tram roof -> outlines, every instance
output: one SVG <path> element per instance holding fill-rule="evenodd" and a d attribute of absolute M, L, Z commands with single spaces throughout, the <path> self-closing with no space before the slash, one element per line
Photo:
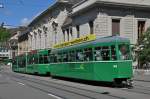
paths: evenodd
<path fill-rule="evenodd" d="M 41 54 L 48 54 L 51 49 L 41 49 L 43 50 L 38 50 L 38 53 Z"/>
<path fill-rule="evenodd" d="M 62 50 L 71 49 L 75 47 L 77 48 L 82 46 L 95 45 L 98 43 L 110 43 L 123 42 L 128 42 L 129 44 L 130 40 L 128 38 L 117 36 L 111 36 L 107 37 L 97 37 L 96 40 L 91 41 L 78 44 L 71 46 L 64 47 L 62 48 L 58 48 L 57 50 L 57 48 L 53 51 Z"/>
<path fill-rule="evenodd" d="M 98 43 L 103 43 L 116 42 L 129 42 L 131 41 L 127 38 L 119 36 L 111 36 L 107 37 L 96 37 L 98 38 L 94 41 L 93 42 L 95 43 L 100 42 Z"/>

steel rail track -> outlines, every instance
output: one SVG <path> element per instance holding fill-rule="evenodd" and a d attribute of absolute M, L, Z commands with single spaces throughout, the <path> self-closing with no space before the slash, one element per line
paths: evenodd
<path fill-rule="evenodd" d="M 119 99 L 124 99 L 126 98 L 117 96 L 113 95 L 110 95 L 110 94 L 106 92 L 102 92 L 102 93 L 90 90 L 86 89 L 84 89 L 80 88 L 67 85 L 64 84 L 56 83 L 48 81 L 38 79 L 34 78 L 28 78 L 24 76 L 16 75 L 13 74 L 13 77 L 15 77 L 15 78 L 27 81 L 35 83 L 41 85 L 51 87 L 56 89 L 65 91 L 71 93 L 81 96 L 86 97 L 92 99 L 98 99 L 84 94 L 83 94 L 72 91 L 66 89 L 60 88 L 61 87 L 65 87 L 64 86 L 69 88 L 73 88 L 81 91 L 90 92 L 96 94 L 108 96 Z M 47 83 L 49 84 L 47 84 L 38 82 L 38 81 L 42 81 L 43 83 L 43 81 Z M 30 80 L 33 79 L 37 81 Z M 12 75 L 8 74 L 11 76 L 12 76 Z M 60 86 L 59 88 L 58 85 Z M 56 85 L 57 84 L 57 87 Z"/>
<path fill-rule="evenodd" d="M 145 94 L 145 95 L 150 95 L 150 90 L 149 89 L 144 89 L 148 87 L 145 87 L 143 88 L 143 86 L 140 86 L 140 85 L 134 85 L 134 88 L 131 89 L 120 89 L 127 92 L 139 93 L 138 94 Z M 137 87 L 142 87 L 142 88 L 137 88 Z M 142 90 L 143 92 L 141 92 Z M 148 93 L 149 90 L 149 93 Z M 137 87 L 136 87 L 137 86 Z M 134 90 L 133 89 L 134 89 Z"/>
<path fill-rule="evenodd" d="M 62 99 L 68 99 L 64 97 L 52 92 L 42 89 L 38 87 L 32 86 L 34 85 L 28 84 L 26 83 L 27 86 L 34 89 L 38 90 L 42 92 L 52 94 L 61 98 Z M 18 80 L 11 78 L 13 81 L 18 82 Z"/>

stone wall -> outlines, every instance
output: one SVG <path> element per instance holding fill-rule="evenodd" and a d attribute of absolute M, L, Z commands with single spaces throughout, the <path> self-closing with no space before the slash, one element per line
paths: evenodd
<path fill-rule="evenodd" d="M 85 35 L 90 34 L 90 29 L 89 22 L 93 20 L 94 26 L 94 31 L 93 31 L 96 35 L 97 36 L 103 37 L 108 36 L 112 36 L 112 19 L 119 19 L 120 21 L 120 36 L 126 37 L 129 38 L 132 44 L 136 44 L 137 43 L 138 35 L 138 21 L 142 20 L 146 22 L 145 25 L 145 31 L 150 25 L 150 11 L 145 9 L 143 10 L 132 8 L 121 7 L 113 5 L 110 7 L 111 6 L 98 5 L 94 5 L 94 2 L 99 1 L 99 0 L 88 0 L 82 4 L 76 5 L 73 7 L 72 11 L 71 15 L 73 14 L 72 13 L 75 14 L 75 15 L 71 16 L 73 20 L 71 25 L 72 29 L 72 35 L 69 35 L 69 40 L 76 38 L 77 38 L 77 31 L 76 26 L 80 24 L 80 36 L 84 36 Z M 65 35 L 65 40 L 66 42 L 68 37 L 67 33 L 63 34 L 62 29 L 62 27 L 68 15 L 69 15 L 70 7 L 61 4 L 56 7 L 52 9 L 48 12 L 42 17 L 33 25 L 31 26 L 32 30 L 28 36 L 29 38 L 28 44 L 29 48 L 29 52 L 31 50 L 41 49 L 52 48 L 52 46 L 56 43 L 61 43 L 64 41 L 64 37 Z M 107 1 L 123 3 L 132 3 L 130 4 L 142 2 L 141 4 L 145 5 L 150 1 L 148 0 L 138 1 L 140 0 L 128 0 L 129 2 L 125 0 L 119 0 L 121 1 L 113 0 L 100 0 L 102 1 Z M 58 24 L 55 32 L 54 29 L 52 25 L 54 22 Z M 80 10 L 84 8 L 87 8 L 82 11 L 78 12 Z M 90 4 L 93 4 L 93 7 L 89 7 Z M 47 28 L 46 32 L 43 27 Z"/>
<path fill-rule="evenodd" d="M 52 47 L 55 43 L 59 43 L 63 41 L 62 32 L 61 26 L 62 26 L 68 14 L 68 12 L 66 6 L 62 5 L 63 6 L 60 6 L 52 10 L 43 17 L 38 21 L 31 27 L 32 29 L 32 30 L 28 36 L 29 38 L 28 44 L 30 47 L 29 52 L 30 50 L 34 50 L 43 49 L 52 48 Z M 55 32 L 52 25 L 53 22 L 56 22 L 58 24 L 57 29 Z M 44 27 L 48 29 L 46 30 L 44 30 Z M 55 39 L 55 35 L 56 33 L 56 37 Z"/>
<path fill-rule="evenodd" d="M 120 36 L 126 37 L 129 38 L 132 44 L 136 44 L 137 43 L 138 35 L 138 21 L 140 21 L 142 20 L 146 22 L 145 27 L 145 31 L 149 26 L 150 28 L 150 11 L 139 10 L 134 9 L 122 8 L 104 7 L 97 6 L 97 8 L 88 9 L 88 11 L 83 12 L 73 17 L 73 22 L 74 26 L 76 25 L 80 25 L 80 33 L 81 35 L 85 35 L 90 33 L 89 31 L 89 27 L 88 23 L 90 20 L 94 20 L 94 32 L 96 35 L 97 36 L 103 37 L 106 36 L 112 36 L 112 19 L 116 19 L 120 20 Z M 75 36 L 77 32 L 75 28 L 75 26 L 73 30 L 73 32 Z"/>

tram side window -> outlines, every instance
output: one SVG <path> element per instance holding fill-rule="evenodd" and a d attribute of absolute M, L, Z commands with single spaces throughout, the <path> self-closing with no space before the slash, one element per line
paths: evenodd
<path fill-rule="evenodd" d="M 57 60 L 58 62 L 62 62 L 62 53 L 58 53 L 57 56 Z"/>
<path fill-rule="evenodd" d="M 28 55 L 28 64 L 31 64 L 31 59 Z"/>
<path fill-rule="evenodd" d="M 84 60 L 87 61 L 92 61 L 93 59 L 93 55 L 92 48 L 88 48 L 84 50 Z"/>
<path fill-rule="evenodd" d="M 32 64 L 32 58 L 33 57 L 29 56 L 29 61 L 28 59 L 29 64 Z"/>
<path fill-rule="evenodd" d="M 70 51 L 69 54 L 69 61 L 71 62 L 75 62 L 76 60 L 76 55 L 74 51 Z"/>
<path fill-rule="evenodd" d="M 31 56 L 27 56 L 28 60 L 28 64 L 32 64 L 32 60 Z"/>
<path fill-rule="evenodd" d="M 13 65 L 17 65 L 17 62 L 15 58 L 12 62 Z"/>
<path fill-rule="evenodd" d="M 38 64 L 38 56 L 36 56 L 35 59 L 35 64 Z"/>
<path fill-rule="evenodd" d="M 18 59 L 18 67 L 22 66 L 21 65 L 21 62 L 19 58 Z"/>
<path fill-rule="evenodd" d="M 23 62 L 19 61 L 19 67 L 22 67 L 22 63 Z"/>
<path fill-rule="evenodd" d="M 38 64 L 38 57 L 35 55 L 33 55 L 32 58 L 32 64 Z"/>
<path fill-rule="evenodd" d="M 76 60 L 79 61 L 84 61 L 84 54 L 82 50 L 78 50 L 76 54 Z"/>
<path fill-rule="evenodd" d="M 116 51 L 116 50 L 115 46 L 111 46 L 111 52 L 112 60 L 117 60 Z"/>
<path fill-rule="evenodd" d="M 53 63 L 57 63 L 57 54 L 55 52 L 54 54 L 50 54 L 50 62 Z"/>
<path fill-rule="evenodd" d="M 49 63 L 49 59 L 48 55 L 44 55 L 43 58 L 44 56 L 44 63 L 47 64 Z"/>
<path fill-rule="evenodd" d="M 120 44 L 122 45 L 119 45 L 119 59 L 124 60 L 129 60 L 130 58 L 130 54 L 129 45 L 124 44 Z"/>
<path fill-rule="evenodd" d="M 54 63 L 56 59 L 55 60 L 55 55 L 54 54 L 50 54 L 50 62 L 53 63 Z"/>
<path fill-rule="evenodd" d="M 26 65 L 26 60 L 24 58 L 22 61 L 22 66 L 25 67 Z"/>
<path fill-rule="evenodd" d="M 44 60 L 42 55 L 39 55 L 39 64 L 43 64 Z"/>
<path fill-rule="evenodd" d="M 22 57 L 21 59 L 20 57 L 19 61 L 18 65 L 19 63 L 19 67 L 23 67 Z"/>
<path fill-rule="evenodd" d="M 96 49 L 95 47 L 95 52 L 94 53 L 95 57 L 95 61 L 102 61 L 103 60 L 102 57 L 101 53 L 102 49 L 101 47 L 97 47 Z"/>
<path fill-rule="evenodd" d="M 68 62 L 68 53 L 63 53 L 63 62 Z"/>
<path fill-rule="evenodd" d="M 107 61 L 110 60 L 110 51 L 109 47 L 102 47 L 102 49 L 101 53 L 103 61 Z"/>
<path fill-rule="evenodd" d="M 32 60 L 32 64 L 35 64 L 35 59 L 33 55 Z"/>

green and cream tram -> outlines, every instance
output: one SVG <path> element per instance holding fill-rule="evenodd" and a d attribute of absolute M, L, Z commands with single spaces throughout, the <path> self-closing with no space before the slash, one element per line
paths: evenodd
<path fill-rule="evenodd" d="M 133 75 L 132 70 L 132 65 L 131 52 L 130 43 L 129 39 L 117 36 L 98 38 L 91 37 L 91 41 L 88 37 L 78 38 L 78 39 L 67 42 L 57 45 L 56 45 L 54 49 L 48 50 L 33 51 L 29 53 L 27 54 L 29 55 L 20 56 L 16 57 L 14 61 L 13 68 L 11 68 L 15 71 L 26 73 L 37 74 L 50 74 L 53 76 L 72 78 L 87 80 L 95 81 L 116 82 L 119 84 L 123 81 L 127 81 L 131 79 Z"/>
<path fill-rule="evenodd" d="M 50 61 L 49 63 L 49 56 L 50 50 L 34 50 L 30 52 L 29 52 L 27 56 L 27 62 L 26 69 L 27 67 L 26 73 L 34 74 L 45 75 L 50 74 L 50 70 L 49 65 Z"/>
<path fill-rule="evenodd" d="M 74 78 L 86 80 L 99 81 L 114 82 L 121 83 L 122 81 L 126 81 L 132 78 L 132 66 L 131 53 L 130 42 L 128 39 L 117 36 L 113 36 L 115 37 L 110 37 L 98 38 L 95 40 L 83 43 L 70 46 L 66 47 L 53 49 L 50 56 L 50 61 L 51 59 L 50 65 L 51 69 L 51 73 L 53 76 L 57 76 L 70 78 Z"/>

